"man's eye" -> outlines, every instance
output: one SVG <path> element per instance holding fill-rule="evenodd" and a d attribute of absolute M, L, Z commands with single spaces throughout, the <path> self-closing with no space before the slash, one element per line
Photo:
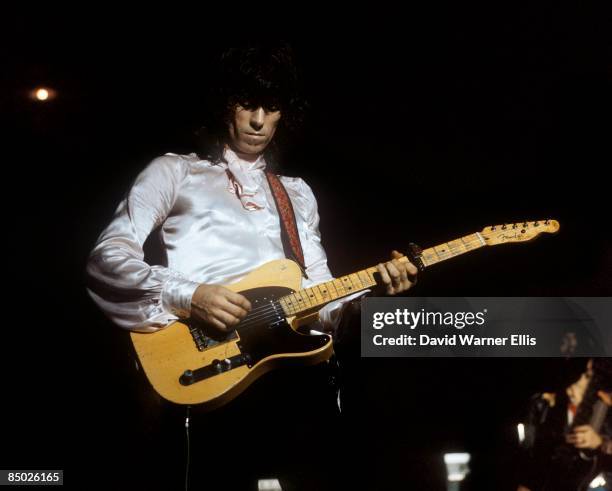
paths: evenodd
<path fill-rule="evenodd" d="M 276 105 L 272 105 L 264 108 L 266 112 L 276 112 L 280 110 L 280 107 Z"/>

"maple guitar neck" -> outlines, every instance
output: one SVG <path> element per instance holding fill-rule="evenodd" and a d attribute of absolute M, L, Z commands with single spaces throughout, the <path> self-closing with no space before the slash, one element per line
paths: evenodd
<path fill-rule="evenodd" d="M 500 245 L 505 243 L 526 242 L 536 237 L 542 233 L 556 233 L 559 229 L 559 223 L 555 220 L 520 222 L 485 227 L 482 231 L 467 235 L 423 250 L 414 244 L 410 245 L 409 255 L 398 259 L 403 262 L 410 260 L 421 270 L 427 267 L 443 261 L 486 246 Z M 287 316 L 296 316 L 309 313 L 320 308 L 330 302 L 370 288 L 378 284 L 374 276 L 379 270 L 373 266 L 348 275 L 298 291 L 280 298 L 279 302 Z"/>

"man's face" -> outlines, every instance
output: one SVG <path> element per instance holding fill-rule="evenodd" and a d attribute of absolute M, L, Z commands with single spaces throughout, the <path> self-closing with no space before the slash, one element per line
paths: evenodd
<path fill-rule="evenodd" d="M 263 152 L 274 136 L 281 114 L 280 110 L 272 111 L 262 107 L 250 108 L 246 108 L 240 105 L 236 105 L 229 122 L 229 129 L 230 143 L 233 150 L 248 157 L 255 157 Z"/>

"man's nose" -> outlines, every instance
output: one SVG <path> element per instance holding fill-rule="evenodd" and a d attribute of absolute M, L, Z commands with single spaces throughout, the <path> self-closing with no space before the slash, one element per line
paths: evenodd
<path fill-rule="evenodd" d="M 265 111 L 261 106 L 252 112 L 250 121 L 251 127 L 257 131 L 259 131 L 264 125 Z"/>

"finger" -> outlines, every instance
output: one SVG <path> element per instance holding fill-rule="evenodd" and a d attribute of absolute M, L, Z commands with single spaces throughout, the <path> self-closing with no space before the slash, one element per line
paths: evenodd
<path fill-rule="evenodd" d="M 222 304 L 221 309 L 239 319 L 243 319 L 249 312 L 244 308 L 236 305 L 230 302 L 226 299 L 224 299 Z"/>
<path fill-rule="evenodd" d="M 399 271 L 401 279 L 407 278 L 408 274 L 405 264 L 397 259 L 393 259 L 389 262 L 395 266 L 395 268 Z"/>
<path fill-rule="evenodd" d="M 392 261 L 400 273 L 400 277 L 401 283 L 400 281 L 399 290 L 395 293 L 399 293 L 408 290 L 412 285 L 411 279 L 409 277 L 408 270 L 407 272 L 406 264 L 397 260 Z"/>
<path fill-rule="evenodd" d="M 407 261 L 403 264 L 405 264 L 407 271 L 410 276 L 415 277 L 418 273 L 418 269 L 412 262 L 408 261 Z"/>
<path fill-rule="evenodd" d="M 405 255 L 396 250 L 393 250 L 391 253 L 392 260 L 393 259 L 398 259 L 404 256 Z"/>
<path fill-rule="evenodd" d="M 232 327 L 239 323 L 239 319 L 236 317 L 220 309 L 215 309 L 213 313 L 214 318 L 222 323 L 225 329 L 231 328 Z"/>
<path fill-rule="evenodd" d="M 207 319 L 207 322 L 215 328 L 220 331 L 225 332 L 227 331 L 225 324 L 218 320 L 212 317 L 211 317 Z"/>
<path fill-rule="evenodd" d="M 247 312 L 251 310 L 251 304 L 248 299 L 244 296 L 238 293 L 232 291 L 226 288 L 227 292 L 225 298 L 232 303 L 246 310 Z"/>
<path fill-rule="evenodd" d="M 377 268 L 381 276 L 382 283 L 386 286 L 386 290 L 389 295 L 392 295 L 394 292 L 392 284 L 391 279 L 387 270 L 383 265 L 382 263 L 381 263 L 377 265 Z"/>
<path fill-rule="evenodd" d="M 585 432 L 592 428 L 588 425 L 581 425 L 574 428 L 574 433 L 583 432 Z"/>
<path fill-rule="evenodd" d="M 398 290 L 401 286 L 402 279 L 400 270 L 396 266 L 392 261 L 388 261 L 390 262 L 385 263 L 385 268 L 386 267 L 391 279 L 394 289 Z"/>
<path fill-rule="evenodd" d="M 384 264 L 389 274 L 394 285 L 398 284 L 402 281 L 401 266 L 397 265 L 394 261 L 389 261 Z"/>

